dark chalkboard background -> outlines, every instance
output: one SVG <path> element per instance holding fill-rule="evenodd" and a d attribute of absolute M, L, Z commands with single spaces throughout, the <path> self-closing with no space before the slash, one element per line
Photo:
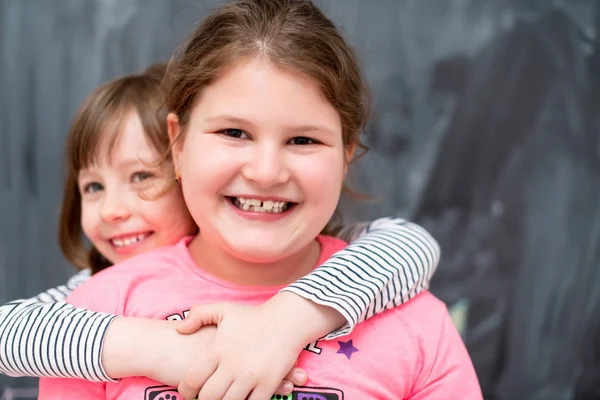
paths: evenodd
<path fill-rule="evenodd" d="M 345 31 L 358 50 L 374 92 L 374 114 L 367 138 L 373 151 L 356 166 L 352 177 L 360 190 L 383 198 L 376 204 L 345 203 L 346 214 L 356 220 L 395 215 L 411 218 L 427 227 L 442 244 L 443 258 L 432 287 L 436 294 L 468 318 L 464 334 L 487 399 L 600 399 L 600 64 L 600 2 L 589 0 L 322 0 L 317 2 Z M 167 60 L 172 50 L 217 1 L 117 0 L 0 0 L 0 302 L 31 295 L 65 281 L 73 271 L 62 258 L 57 245 L 57 219 L 63 175 L 62 163 L 64 138 L 76 107 L 101 81 L 139 70 L 156 61 Z M 31 398 L 35 380 L 0 378 L 0 400 Z"/>

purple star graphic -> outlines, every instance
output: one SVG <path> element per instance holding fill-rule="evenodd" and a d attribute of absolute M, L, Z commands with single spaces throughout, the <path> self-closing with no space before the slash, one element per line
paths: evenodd
<path fill-rule="evenodd" d="M 350 361 L 352 353 L 360 351 L 355 347 L 353 345 L 352 340 L 350 340 L 347 342 L 338 341 L 340 348 L 337 352 L 337 354 L 344 354 Z"/>

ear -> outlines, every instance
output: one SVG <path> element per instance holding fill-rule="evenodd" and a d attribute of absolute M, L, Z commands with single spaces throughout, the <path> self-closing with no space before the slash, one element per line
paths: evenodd
<path fill-rule="evenodd" d="M 176 177 L 180 177 L 181 156 L 183 145 L 180 137 L 182 129 L 179 123 L 179 119 L 177 115 L 173 113 L 168 113 L 167 118 L 168 134 L 171 146 L 171 151 Z"/>
<path fill-rule="evenodd" d="M 347 174 L 349 165 L 353 158 L 356 150 L 356 145 L 357 144 L 353 143 L 346 146 L 345 147 L 345 155 L 344 174 L 344 178 L 345 180 Z"/>

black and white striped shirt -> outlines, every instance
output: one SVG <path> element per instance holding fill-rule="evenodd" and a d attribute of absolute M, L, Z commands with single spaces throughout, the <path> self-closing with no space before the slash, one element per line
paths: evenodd
<path fill-rule="evenodd" d="M 344 240 L 351 242 L 348 247 L 338 252 L 313 272 L 284 289 L 320 304 L 332 307 L 345 316 L 348 322 L 346 326 L 327 335 L 325 339 L 331 339 L 347 333 L 357 324 L 381 312 L 404 303 L 429 286 L 429 281 L 439 261 L 440 249 L 434 238 L 420 226 L 398 218 L 383 218 L 368 224 L 359 224 L 347 228 L 338 234 Z M 26 376 L 80 378 L 95 381 L 111 381 L 101 365 L 102 346 L 107 330 L 115 316 L 76 308 L 64 302 L 69 293 L 90 277 L 89 271 L 82 271 L 71 279 L 67 284 L 47 291 L 31 299 L 12 301 L 0 307 L 0 372 L 10 376 Z M 80 340 L 68 340 L 76 337 Z"/>

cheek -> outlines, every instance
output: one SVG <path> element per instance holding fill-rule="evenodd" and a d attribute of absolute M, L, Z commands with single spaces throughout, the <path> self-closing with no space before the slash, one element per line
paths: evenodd
<path fill-rule="evenodd" d="M 87 203 L 81 205 L 81 226 L 85 234 L 89 237 L 89 234 L 98 223 L 94 217 L 93 218 L 92 208 L 91 204 Z"/>
<path fill-rule="evenodd" d="M 238 153 L 239 149 L 231 148 L 223 144 L 217 135 L 203 134 L 188 136 L 183 150 L 181 159 L 182 171 L 182 185 L 185 196 L 189 201 L 191 194 L 202 197 L 202 194 L 210 195 L 219 192 L 239 169 L 236 160 L 240 159 Z M 193 207 L 198 205 L 198 197 L 197 197 L 189 204 Z"/>
<path fill-rule="evenodd" d="M 91 241 L 96 235 L 97 229 L 100 222 L 98 212 L 93 212 L 96 208 L 93 203 L 82 203 L 81 208 L 81 225 L 84 233 Z"/>
<path fill-rule="evenodd" d="M 340 153 L 332 152 L 304 159 L 295 167 L 297 180 L 301 183 L 302 188 L 306 193 L 306 195 L 320 202 L 331 203 L 337 203 L 340 194 L 345 172 L 344 157 Z"/>

